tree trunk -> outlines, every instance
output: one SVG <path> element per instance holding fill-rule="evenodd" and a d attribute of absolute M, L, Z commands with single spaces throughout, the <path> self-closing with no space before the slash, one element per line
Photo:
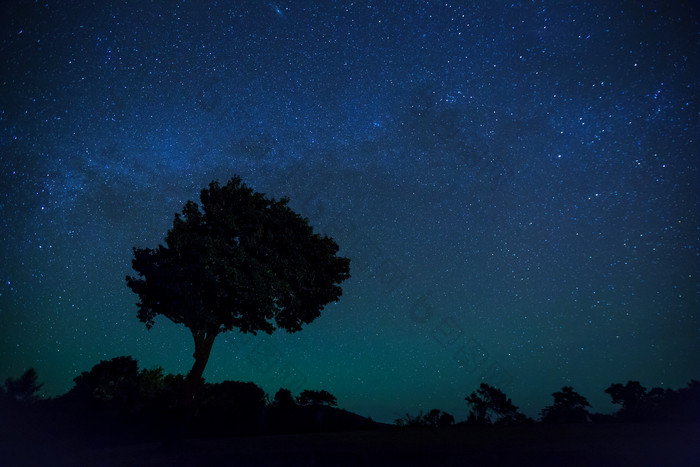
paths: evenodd
<path fill-rule="evenodd" d="M 173 415 L 173 423 L 169 424 L 164 433 L 163 445 L 167 447 L 179 446 L 182 442 L 185 436 L 185 432 L 187 428 L 191 423 L 194 416 L 194 399 L 202 382 L 202 375 L 209 359 L 209 355 L 216 336 L 219 332 L 199 331 L 192 331 L 192 337 L 194 337 L 194 364 L 192 368 L 185 379 L 185 384 L 180 394 Z"/>
<path fill-rule="evenodd" d="M 203 373 L 209 358 L 215 337 L 219 333 L 208 331 L 192 331 L 194 340 L 195 348 L 193 356 L 195 360 L 192 368 L 188 374 L 185 381 L 185 388 L 183 396 L 183 400 L 185 407 L 191 407 L 196 393 L 200 386 Z"/>
<path fill-rule="evenodd" d="M 183 389 L 180 395 L 176 409 L 174 413 L 175 421 L 165 433 L 166 437 L 164 441 L 166 445 L 177 445 L 183 440 L 187 428 L 191 423 L 194 416 L 194 399 L 201 385 L 202 376 L 210 355 L 214 340 L 218 332 L 205 331 L 192 331 L 195 345 L 194 357 L 195 361 L 192 368 L 186 377 Z"/>

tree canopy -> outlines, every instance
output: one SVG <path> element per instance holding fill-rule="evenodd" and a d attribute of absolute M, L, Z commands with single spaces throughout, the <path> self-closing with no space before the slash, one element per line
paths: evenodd
<path fill-rule="evenodd" d="M 293 332 L 317 318 L 325 305 L 340 298 L 342 291 L 338 284 L 349 277 L 349 259 L 335 256 L 339 247 L 331 238 L 314 233 L 307 220 L 288 208 L 288 198 L 270 199 L 246 186 L 239 177 L 233 177 L 224 187 L 214 182 L 201 192 L 201 206 L 189 200 L 181 213 L 177 213 L 163 244 L 156 248 L 134 249 L 133 267 L 139 278 L 127 277 L 128 286 L 139 295 L 138 318 L 150 328 L 159 314 L 177 323 L 182 323 L 194 332 L 203 331 L 218 333 L 236 328 L 245 333 L 261 331 L 271 334 L 277 327 Z"/>

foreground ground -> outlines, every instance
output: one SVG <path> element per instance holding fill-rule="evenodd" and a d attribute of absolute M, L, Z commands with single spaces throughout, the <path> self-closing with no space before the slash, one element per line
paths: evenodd
<path fill-rule="evenodd" d="M 22 441 L 0 441 L 0 465 L 102 465 L 106 466 L 143 465 L 265 465 L 269 466 L 376 465 L 554 465 L 583 466 L 594 465 L 675 466 L 700 465 L 700 427 L 696 424 L 604 424 L 600 425 L 538 425 L 482 428 L 456 427 L 450 429 L 388 428 L 350 432 L 209 439 L 189 439 L 168 448 L 157 442 L 141 443 L 126 443 L 89 436 L 63 435 L 39 436 L 35 439 L 30 435 Z"/>

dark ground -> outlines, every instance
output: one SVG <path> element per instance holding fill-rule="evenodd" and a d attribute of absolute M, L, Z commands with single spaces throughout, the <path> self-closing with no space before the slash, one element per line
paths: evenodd
<path fill-rule="evenodd" d="M 685 466 L 700 465 L 700 424 L 634 424 L 530 425 L 510 427 L 457 427 L 442 429 L 384 427 L 365 431 L 209 439 L 188 439 L 167 448 L 158 442 L 139 443 L 86 434 L 66 433 L 50 433 L 39 429 L 28 436 L 5 432 L 0 445 L 0 465 L 102 466 L 219 465 L 312 466 L 335 465 L 355 466 L 382 465 L 502 465 L 535 466 L 550 465 L 573 466 Z"/>

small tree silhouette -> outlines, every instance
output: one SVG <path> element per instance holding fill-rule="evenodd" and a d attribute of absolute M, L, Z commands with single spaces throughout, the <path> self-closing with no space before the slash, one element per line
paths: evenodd
<path fill-rule="evenodd" d="M 647 390 L 637 381 L 629 381 L 624 385 L 617 383 L 613 384 L 604 391 L 611 396 L 613 403 L 621 405 L 621 408 L 617 415 L 618 418 L 628 420 L 640 420 L 645 418 L 645 413 L 647 409 Z"/>
<path fill-rule="evenodd" d="M 268 431 L 275 432 L 292 432 L 298 429 L 299 421 L 297 420 L 299 409 L 289 389 L 282 388 L 278 390 L 269 406 L 265 423 Z"/>
<path fill-rule="evenodd" d="M 437 427 L 440 417 L 441 411 L 438 409 L 431 409 L 424 417 L 424 419 L 427 425 L 433 427 Z"/>
<path fill-rule="evenodd" d="M 453 425 L 455 421 L 453 416 L 451 414 L 442 411 L 438 409 L 432 409 L 424 417 L 425 422 L 429 426 L 437 428 L 442 428 L 447 427 Z"/>
<path fill-rule="evenodd" d="M 74 378 L 75 386 L 71 391 L 75 396 L 86 401 L 95 402 L 102 405 L 106 404 L 115 405 L 122 409 L 131 404 L 138 394 L 138 362 L 130 356 L 121 356 L 99 362 L 91 370 L 83 372 L 78 376 Z"/>
<path fill-rule="evenodd" d="M 441 413 L 437 421 L 437 425 L 439 428 L 443 428 L 451 426 L 455 424 L 455 421 L 454 416 L 446 412 L 441 412 Z"/>
<path fill-rule="evenodd" d="M 318 405 L 337 406 L 337 398 L 325 390 L 303 390 L 296 399 L 297 404 L 301 405 L 301 406 Z"/>
<path fill-rule="evenodd" d="M 280 388 L 276 393 L 271 404 L 272 407 L 276 407 L 286 409 L 295 407 L 296 405 L 295 401 L 292 395 L 290 390 L 285 388 Z"/>
<path fill-rule="evenodd" d="M 620 410 L 614 415 L 618 419 L 624 421 L 700 421 L 700 383 L 696 380 L 691 380 L 686 387 L 675 390 L 655 387 L 647 391 L 638 381 L 629 381 L 624 385 L 617 383 L 612 385 L 604 391 L 611 396 L 613 403 L 621 405 Z"/>
<path fill-rule="evenodd" d="M 500 390 L 485 383 L 481 383 L 479 389 L 468 396 L 464 399 L 471 405 L 471 410 L 466 423 L 478 425 L 499 424 L 518 424 L 531 421 L 526 416 L 518 411 L 518 407 L 513 404 L 511 400 Z"/>
<path fill-rule="evenodd" d="M 0 386 L 0 397 L 10 403 L 32 404 L 39 399 L 37 393 L 43 385 L 43 383 L 37 383 L 38 377 L 34 368 L 29 368 L 18 378 L 6 378 L 4 385 Z"/>
<path fill-rule="evenodd" d="M 564 386 L 561 391 L 553 393 L 554 400 L 554 404 L 542 410 L 541 413 L 542 421 L 548 423 L 578 423 L 590 421 L 590 415 L 585 407 L 591 407 L 586 398 L 577 393 L 569 386 Z"/>

